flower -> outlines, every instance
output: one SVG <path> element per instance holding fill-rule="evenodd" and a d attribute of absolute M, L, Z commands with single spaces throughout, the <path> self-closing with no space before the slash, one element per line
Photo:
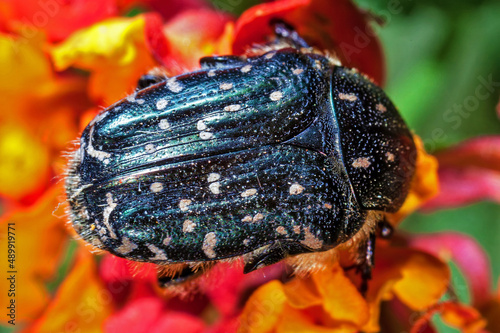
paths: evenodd
<path fill-rule="evenodd" d="M 380 240 L 376 248 L 376 265 L 366 295 L 359 293 L 361 281 L 356 271 L 352 269 L 352 249 L 347 247 L 339 252 L 339 261 L 310 275 L 291 278 L 287 267 L 280 263 L 244 275 L 241 263 L 220 263 L 200 278 L 197 293 L 186 295 L 163 290 L 156 286 L 156 265 L 134 263 L 106 254 L 95 258 L 90 247 L 70 239 L 75 233 L 64 224 L 62 181 L 66 162 L 61 155 L 72 148 L 69 144 L 102 108 L 134 91 L 138 77 L 157 66 L 164 66 L 170 76 L 197 69 L 199 58 L 215 54 L 240 54 L 254 43 L 264 42 L 271 32 L 268 23 L 271 18 L 280 17 L 293 24 L 312 44 L 336 54 L 348 66 L 357 68 L 381 85 L 386 78 L 381 45 L 370 24 L 371 17 L 347 0 L 300 0 L 265 2 L 248 9 L 238 18 L 216 11 L 202 0 L 178 1 L 93 0 L 61 2 L 51 1 L 6 2 L 0 6 L 0 60 L 4 74 L 0 79 L 0 95 L 4 104 L 0 116 L 0 170 L 1 228 L 6 231 L 13 225 L 15 237 L 2 233 L 0 237 L 15 245 L 15 261 L 1 261 L 2 271 L 16 271 L 16 323 L 27 332 L 78 330 L 88 332 L 170 332 L 285 332 L 296 331 L 319 332 L 376 332 L 390 328 L 418 332 L 432 329 L 431 317 L 438 312 L 444 321 L 467 332 L 493 332 L 499 329 L 500 295 L 490 291 L 491 267 L 485 254 L 472 239 L 451 233 L 414 236 L 401 234 L 392 241 Z M 395 227 L 407 216 L 421 207 L 428 211 L 488 199 L 498 202 L 499 142 L 496 136 L 474 139 L 431 156 L 425 152 L 420 139 L 415 136 L 418 149 L 417 172 L 404 205 L 397 213 L 388 215 L 388 221 Z M 471 305 L 444 299 L 450 283 L 449 260 L 454 261 L 464 274 L 472 291 Z M 0 290 L 10 290 L 10 282 L 4 278 L 0 283 Z M 0 318 L 5 325 L 14 318 L 3 311 Z M 8 258 L 8 247 L 1 247 L 0 258 Z M 383 321 L 393 317 L 390 325 Z"/>

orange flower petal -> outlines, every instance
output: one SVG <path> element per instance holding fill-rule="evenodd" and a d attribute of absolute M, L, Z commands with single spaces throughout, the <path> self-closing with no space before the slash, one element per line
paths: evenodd
<path fill-rule="evenodd" d="M 449 283 L 450 275 L 448 266 L 440 260 L 426 253 L 416 250 L 404 248 L 390 248 L 378 247 L 377 259 L 378 261 L 373 274 L 375 284 L 385 281 L 395 280 L 392 290 L 397 297 L 410 308 L 414 310 L 422 310 L 438 302 L 440 298 L 447 289 Z"/>
<path fill-rule="evenodd" d="M 473 308 L 459 303 L 448 302 L 444 304 L 444 308 L 442 312 L 442 317 L 444 321 L 450 325 L 461 329 L 465 333 L 470 333 L 481 332 L 486 325 L 486 321 L 482 318 L 480 314 L 477 310 Z"/>
<path fill-rule="evenodd" d="M 430 155 L 425 152 L 422 140 L 418 136 L 414 135 L 414 140 L 417 148 L 416 167 L 416 172 L 413 179 L 409 193 L 403 205 L 398 212 L 391 214 L 386 214 L 388 222 L 395 226 L 407 216 L 423 205 L 422 204 L 438 194 L 439 190 L 438 168 L 438 164 L 437 160 L 434 156 Z"/>
<path fill-rule="evenodd" d="M 412 237 L 409 241 L 410 246 L 431 254 L 445 261 L 452 260 L 458 267 L 468 282 L 468 286 L 473 304 L 477 306 L 490 300 L 491 294 L 491 278 L 492 274 L 488 256 L 482 247 L 472 237 L 454 232 L 441 232 L 443 233 L 422 234 Z"/>
<path fill-rule="evenodd" d="M 447 289 L 449 281 L 450 275 L 449 269 L 447 265 L 436 258 L 426 253 L 411 249 L 382 246 L 377 246 L 376 253 L 376 264 L 373 271 L 373 277 L 369 284 L 369 288 L 366 296 L 370 309 L 370 318 L 367 324 L 363 327 L 363 331 L 368 332 L 378 332 L 380 329 L 379 323 L 380 309 L 380 303 L 384 300 L 389 300 L 395 295 L 407 306 L 414 310 L 421 310 L 433 305 L 437 302 Z"/>
<path fill-rule="evenodd" d="M 293 307 L 298 309 L 302 309 L 317 305 L 321 305 L 323 300 L 316 286 L 315 281 L 311 278 L 295 278 L 289 282 L 284 285 L 284 291 L 287 298 L 288 303 Z"/>
<path fill-rule="evenodd" d="M 82 248 L 79 254 L 79 257 L 73 268 L 62 284 L 60 285 L 55 297 L 42 315 L 26 332 L 59 332 L 78 329 L 82 332 L 101 332 L 104 321 L 111 314 L 112 308 L 112 298 L 109 291 L 104 287 L 98 278 L 97 272 L 97 268 L 92 255 Z"/>
<path fill-rule="evenodd" d="M 458 328 L 461 332 L 468 333 L 485 333 L 484 328 L 486 325 L 486 321 L 481 316 L 478 311 L 471 307 L 461 304 L 453 302 L 445 302 L 436 305 L 427 310 L 415 323 L 409 333 L 417 333 L 422 332 L 423 327 L 427 327 L 429 322 L 434 314 L 439 313 L 441 314 L 443 321 L 451 326 Z"/>
<path fill-rule="evenodd" d="M 63 70 L 71 66 L 77 67 L 91 71 L 89 93 L 96 102 L 108 104 L 122 98 L 135 87 L 140 76 L 155 67 L 156 63 L 150 53 L 145 41 L 145 16 L 140 16 L 133 18 L 119 18 L 106 20 L 86 29 L 76 32 L 61 44 L 52 49 L 52 59 L 57 70 Z"/>
<path fill-rule="evenodd" d="M 303 311 L 299 311 L 289 306 L 285 306 L 282 319 L 280 320 L 276 329 L 276 333 L 304 332 L 313 333 L 351 333 L 357 331 L 350 328 L 334 328 L 318 324 L 314 322 L 314 318 L 307 316 Z"/>
<path fill-rule="evenodd" d="M 22 211 L 15 212 L 11 215 L 3 217 L 0 221 L 2 244 L 5 245 L 9 222 L 13 224 L 15 239 L 16 260 L 13 268 L 9 268 L 7 260 L 0 261 L 0 267 L 3 272 L 13 270 L 17 271 L 16 277 L 17 291 L 16 289 L 17 322 L 30 321 L 37 317 L 48 301 L 48 295 L 45 285 L 49 280 L 53 278 L 66 243 L 67 236 L 63 221 L 51 215 L 54 209 L 58 204 L 61 193 L 60 187 L 54 187 L 43 195 L 34 206 Z M 5 291 L 9 289 L 8 281 L 4 278 L 0 280 L 0 288 Z M 0 253 L 3 258 L 7 258 L 7 246 L 0 246 Z M 5 309 L 8 298 L 2 297 L 1 306 Z M 1 311 L 0 320 L 6 321 L 6 311 Z"/>
<path fill-rule="evenodd" d="M 324 270 L 312 275 L 319 292 L 323 298 L 323 308 L 331 317 L 335 322 L 340 323 L 344 326 L 353 328 L 361 326 L 367 322 L 369 318 L 368 305 L 366 301 L 349 278 L 345 277 L 343 269 L 337 265 L 331 270 Z"/>
<path fill-rule="evenodd" d="M 0 193 L 24 204 L 31 204 L 46 189 L 54 175 L 55 159 L 61 161 L 61 152 L 77 134 L 76 119 L 78 112 L 89 106 L 84 94 L 86 79 L 68 76 L 59 78 L 52 74 L 52 67 L 43 50 L 45 40 L 36 38 L 28 40 L 17 39 L 0 34 L 0 61 L 3 66 L 5 75 L 0 77 L 0 98 L 3 102 L 3 107 L 0 113 L 0 158 L 3 162 L 0 166 Z"/>
<path fill-rule="evenodd" d="M 240 316 L 240 323 L 239 332 L 264 333 L 268 332 L 275 327 L 282 314 L 286 300 L 286 296 L 284 292 L 282 283 L 276 280 L 274 280 L 257 289 L 248 300 Z"/>

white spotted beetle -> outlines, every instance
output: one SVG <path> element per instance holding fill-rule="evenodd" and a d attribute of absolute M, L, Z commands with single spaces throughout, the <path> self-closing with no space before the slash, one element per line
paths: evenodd
<path fill-rule="evenodd" d="M 71 222 L 77 233 L 87 242 L 98 248 L 130 260 L 154 263 L 171 267 L 170 273 L 160 278 L 162 285 L 182 281 L 207 269 L 216 262 L 242 258 L 245 273 L 284 260 L 298 270 L 307 271 L 329 258 L 338 246 L 351 243 L 360 253 L 359 267 L 364 278 L 364 290 L 371 271 L 376 227 L 382 225 L 385 235 L 389 229 L 384 222 L 384 213 L 398 211 L 407 195 L 414 171 L 415 146 L 410 132 L 392 103 L 381 89 L 356 70 L 343 67 L 335 58 L 314 50 L 285 22 L 274 20 L 275 40 L 254 50 L 252 56 L 221 56 L 201 58 L 201 70 L 169 78 L 159 75 L 145 75 L 135 93 L 107 108 L 88 124 L 80 139 L 80 146 L 71 157 L 66 185 Z"/>

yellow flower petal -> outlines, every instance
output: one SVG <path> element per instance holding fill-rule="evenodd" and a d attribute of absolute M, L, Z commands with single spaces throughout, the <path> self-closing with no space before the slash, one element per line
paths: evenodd
<path fill-rule="evenodd" d="M 17 124 L 13 123 L 5 123 L 0 126 L 0 168 L 0 193 L 16 199 L 39 188 L 47 183 L 49 179 L 49 147 L 45 145 L 26 128 L 21 127 Z"/>
<path fill-rule="evenodd" d="M 111 62 L 116 65 L 128 65 L 137 57 L 136 45 L 144 42 L 144 33 L 143 35 L 145 20 L 141 17 L 136 18 L 116 18 L 105 20 L 90 27 L 76 32 L 67 39 L 52 50 L 52 55 L 55 66 L 57 70 L 64 70 L 71 66 L 74 66 L 86 69 L 93 69 L 105 67 Z"/>
<path fill-rule="evenodd" d="M 51 50 L 53 60 L 57 70 L 63 70 L 71 66 L 91 71 L 90 82 L 90 95 L 98 102 L 108 104 L 124 97 L 133 90 L 140 76 L 156 66 L 156 63 L 150 54 L 145 43 L 145 36 L 144 32 L 145 20 L 143 16 L 132 18 L 117 18 L 105 20 L 86 29 L 81 30 L 75 33 L 68 39 Z"/>

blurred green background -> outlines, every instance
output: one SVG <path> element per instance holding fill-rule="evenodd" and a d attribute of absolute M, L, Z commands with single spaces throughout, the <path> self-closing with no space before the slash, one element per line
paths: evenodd
<path fill-rule="evenodd" d="M 467 139 L 483 135 L 500 134 L 500 122 L 495 111 L 496 105 L 499 101 L 500 69 L 500 1 L 454 0 L 354 0 L 360 7 L 384 19 L 383 26 L 374 25 L 383 45 L 387 66 L 387 79 L 385 89 L 397 106 L 410 127 L 423 139 L 426 149 L 432 153 Z M 456 209 L 441 210 L 430 214 L 415 213 L 402 224 L 403 229 L 415 233 L 453 230 L 471 235 L 480 243 L 490 256 L 493 272 L 493 288 L 497 287 L 500 274 L 500 205 L 489 202 L 483 202 Z M 478 105 L 464 106 L 469 96 L 476 97 L 475 91 L 483 79 L 487 80 L 491 76 L 497 87 L 486 99 L 474 98 Z M 257 1 L 211 0 L 217 7 L 223 9 L 232 9 L 237 14 Z M 461 301 L 467 302 L 469 298 L 467 286 L 462 276 L 453 266 L 453 285 Z M 456 332 L 456 331 L 437 322 L 440 332 Z M 461 116 L 458 112 L 459 107 L 466 111 Z"/>

